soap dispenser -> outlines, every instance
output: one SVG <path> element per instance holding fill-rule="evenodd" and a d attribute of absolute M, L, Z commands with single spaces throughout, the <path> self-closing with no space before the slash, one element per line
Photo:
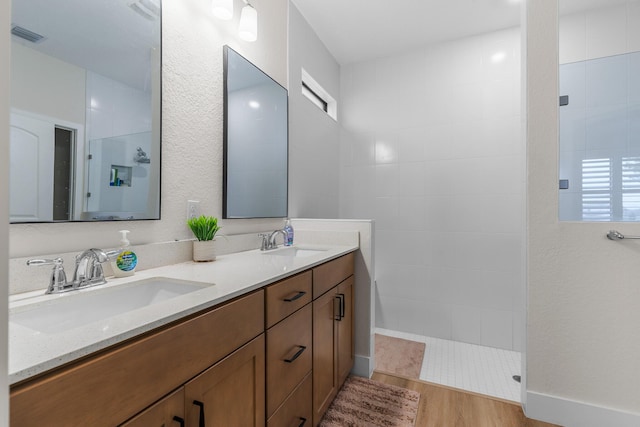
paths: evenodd
<path fill-rule="evenodd" d="M 287 237 L 284 243 L 285 246 L 291 246 L 293 245 L 294 237 L 294 230 L 290 219 L 286 219 L 284 230 L 286 232 L 287 236 Z"/>
<path fill-rule="evenodd" d="M 112 269 L 115 277 L 124 277 L 133 275 L 135 271 L 138 262 L 136 254 L 129 248 L 130 243 L 127 237 L 129 230 L 120 230 L 121 236 L 120 246 L 117 257 L 111 262 Z"/>

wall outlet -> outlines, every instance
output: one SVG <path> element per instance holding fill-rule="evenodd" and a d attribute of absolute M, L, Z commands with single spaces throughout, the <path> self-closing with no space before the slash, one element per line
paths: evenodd
<path fill-rule="evenodd" d="M 188 200 L 187 203 L 187 219 L 189 219 L 194 218 L 199 216 L 199 203 L 201 202 L 194 200 Z"/>

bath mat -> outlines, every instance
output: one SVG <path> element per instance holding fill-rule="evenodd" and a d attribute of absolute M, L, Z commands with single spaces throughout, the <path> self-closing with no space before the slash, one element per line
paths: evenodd
<path fill-rule="evenodd" d="M 349 376 L 321 421 L 318 427 L 411 427 L 415 425 L 420 396 L 418 392 L 359 377 Z"/>
<path fill-rule="evenodd" d="M 383 335 L 375 334 L 375 353 L 376 371 L 402 376 L 414 379 L 418 379 L 420 375 L 426 344 Z"/>

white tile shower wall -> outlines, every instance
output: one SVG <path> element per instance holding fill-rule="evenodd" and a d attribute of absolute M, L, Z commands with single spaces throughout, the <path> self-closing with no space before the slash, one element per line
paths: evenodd
<path fill-rule="evenodd" d="M 520 134 L 520 33 L 517 28 L 435 45 L 401 55 L 342 66 L 341 218 L 371 217 L 376 219 L 377 327 L 516 350 L 521 348 L 522 324 L 517 320 L 523 308 L 524 285 L 521 255 L 523 246 L 524 146 Z"/>
<path fill-rule="evenodd" d="M 86 106 L 87 128 L 87 139 L 91 140 L 151 131 L 151 93 L 134 88 L 96 73 L 88 71 L 87 76 Z"/>
<path fill-rule="evenodd" d="M 559 62 L 563 64 L 608 56 L 623 54 L 640 50 L 640 1 L 634 0 L 629 0 L 625 4 L 588 10 L 581 13 L 561 16 L 559 26 Z"/>

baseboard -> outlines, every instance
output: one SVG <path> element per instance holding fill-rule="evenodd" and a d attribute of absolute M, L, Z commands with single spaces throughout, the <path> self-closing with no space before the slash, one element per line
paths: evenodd
<path fill-rule="evenodd" d="M 560 425 L 564 427 L 600 427 L 605 426 L 628 427 L 635 427 L 640 426 L 640 415 L 609 408 L 587 404 L 558 397 L 534 392 L 527 392 L 525 413 L 528 418 L 547 422 Z"/>
<path fill-rule="evenodd" d="M 354 361 L 354 365 L 351 371 L 352 374 L 361 377 L 370 378 L 373 373 L 374 367 L 371 357 L 365 356 L 355 355 Z"/>

